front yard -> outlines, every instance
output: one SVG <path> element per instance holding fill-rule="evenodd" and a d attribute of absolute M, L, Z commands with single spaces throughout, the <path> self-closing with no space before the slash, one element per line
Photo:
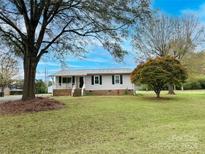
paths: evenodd
<path fill-rule="evenodd" d="M 59 110 L 25 114 L 13 116 L 0 116 L 0 154 L 15 153 L 24 154 L 35 153 L 63 153 L 72 154 L 77 153 L 81 154 L 102 153 L 115 154 L 126 153 L 131 154 L 137 153 L 142 154 L 151 153 L 155 154 L 174 153 L 204 153 L 205 149 L 205 91 L 198 92 L 190 92 L 180 93 L 176 96 L 169 97 L 163 93 L 164 98 L 159 100 L 153 98 L 154 94 L 144 92 L 136 96 L 104 96 L 70 97 L 56 97 L 56 99 L 66 104 L 64 108 Z"/>

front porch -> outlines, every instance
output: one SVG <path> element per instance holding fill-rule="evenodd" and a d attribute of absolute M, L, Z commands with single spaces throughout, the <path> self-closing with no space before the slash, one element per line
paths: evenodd
<path fill-rule="evenodd" d="M 56 96 L 82 96 L 84 95 L 85 87 L 85 76 L 56 76 L 53 80 L 53 95 Z"/>

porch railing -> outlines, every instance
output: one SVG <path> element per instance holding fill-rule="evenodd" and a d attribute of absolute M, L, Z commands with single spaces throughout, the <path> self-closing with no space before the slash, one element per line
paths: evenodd
<path fill-rule="evenodd" d="M 71 89 L 72 88 L 72 84 L 55 84 L 54 88 L 57 89 Z"/>

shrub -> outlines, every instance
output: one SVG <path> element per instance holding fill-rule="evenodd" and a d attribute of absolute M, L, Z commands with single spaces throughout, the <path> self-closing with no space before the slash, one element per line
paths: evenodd
<path fill-rule="evenodd" d="M 136 84 L 142 83 L 140 84 L 146 84 L 156 93 L 157 97 L 160 97 L 160 93 L 163 88 L 169 83 L 174 84 L 179 84 L 185 81 L 187 77 L 187 73 L 185 69 L 180 63 L 179 61 L 172 57 L 166 56 L 168 57 L 158 57 L 154 59 L 151 59 L 146 62 L 139 65 L 137 67 L 131 74 L 131 81 Z"/>
<path fill-rule="evenodd" d="M 139 85 L 137 90 L 144 91 L 146 91 L 151 90 L 149 86 L 146 84 L 141 84 Z"/>
<path fill-rule="evenodd" d="M 205 80 L 204 79 L 200 79 L 198 80 L 190 80 L 186 82 L 183 84 L 184 90 L 192 90 L 205 89 Z M 180 86 L 177 86 L 177 89 L 181 89 Z"/>
<path fill-rule="evenodd" d="M 35 85 L 36 90 L 36 94 L 43 94 L 47 93 L 47 87 L 45 83 L 41 80 L 36 80 Z"/>
<path fill-rule="evenodd" d="M 201 86 L 201 89 L 205 89 L 205 79 L 201 79 L 197 82 L 199 82 Z"/>

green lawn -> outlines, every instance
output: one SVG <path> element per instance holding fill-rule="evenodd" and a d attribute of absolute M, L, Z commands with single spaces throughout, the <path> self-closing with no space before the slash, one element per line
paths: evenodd
<path fill-rule="evenodd" d="M 136 96 L 94 97 L 96 96 L 78 97 L 57 97 L 56 99 L 61 101 L 66 104 L 65 108 L 60 110 L 43 112 L 13 116 L 0 116 L 0 154 L 9 153 L 13 154 L 16 153 L 22 154 L 37 153 L 54 153 L 58 154 L 63 153 L 72 154 L 76 153 L 83 154 L 91 154 L 95 153 L 106 154 L 137 154 L 146 154 L 191 153 L 205 153 L 205 91 L 198 91 L 196 92 L 190 92 L 180 93 L 176 96 L 169 97 L 163 93 L 164 99 L 156 100 L 153 94 L 144 92 Z"/>

